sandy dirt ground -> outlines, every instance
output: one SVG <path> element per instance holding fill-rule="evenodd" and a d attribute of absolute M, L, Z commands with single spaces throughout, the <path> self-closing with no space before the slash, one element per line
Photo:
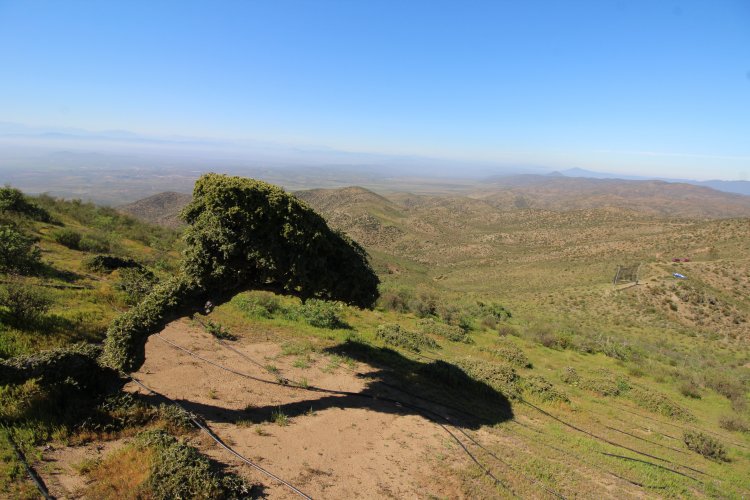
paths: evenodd
<path fill-rule="evenodd" d="M 466 467 L 467 459 L 437 424 L 412 411 L 386 402 L 352 396 L 313 392 L 288 386 L 263 383 L 230 373 L 175 348 L 153 335 L 146 344 L 146 362 L 134 376 L 148 387 L 176 401 L 205 420 L 213 431 L 237 452 L 291 483 L 313 498 L 462 498 L 458 480 L 451 471 Z M 239 339 L 230 345 L 263 366 L 272 365 L 279 370 L 278 375 L 295 381 L 305 380 L 312 386 L 342 391 L 359 392 L 366 390 L 374 369 L 362 363 L 332 367 L 328 355 L 313 352 L 306 367 L 293 366 L 299 356 L 283 356 L 279 344 Z M 160 335 L 207 359 L 255 377 L 276 382 L 274 375 L 218 343 L 201 327 L 185 319 L 170 323 Z M 43 455 L 48 469 L 56 474 L 45 474 L 58 498 L 78 498 L 85 482 L 73 467 L 85 459 L 101 456 L 124 443 L 117 441 L 48 451 Z M 258 487 L 258 491 L 269 498 L 296 498 L 289 490 L 237 459 L 203 435 L 192 439 L 191 443 L 216 460 L 226 464 Z M 124 389 L 159 401 L 131 382 Z M 274 416 L 280 413 L 288 417 L 288 425 L 279 425 Z"/>

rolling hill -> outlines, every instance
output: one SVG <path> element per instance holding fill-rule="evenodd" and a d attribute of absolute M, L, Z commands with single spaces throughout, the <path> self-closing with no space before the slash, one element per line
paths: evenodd
<path fill-rule="evenodd" d="M 207 314 L 174 320 L 146 344 L 146 364 L 131 376 L 169 401 L 130 381 L 118 399 L 101 401 L 84 425 L 59 419 L 60 412 L 41 409 L 38 383 L 1 386 L 0 411 L 16 430 L 9 435 L 19 442 L 55 495 L 96 497 L 100 487 L 122 492 L 122 486 L 155 477 L 161 469 L 145 467 L 164 450 L 141 440 L 155 431 L 172 435 L 196 456 L 218 461 L 217 469 L 244 478 L 267 497 L 286 498 L 284 487 L 213 444 L 165 409 L 170 400 L 188 408 L 228 446 L 315 497 L 547 498 L 742 497 L 750 490 L 750 400 L 750 240 L 750 218 L 721 216 L 742 210 L 742 199 L 680 187 L 663 191 L 660 184 L 578 183 L 573 195 L 561 184 L 538 185 L 532 178 L 462 194 L 375 193 L 360 187 L 302 190 L 295 194 L 367 248 L 382 282 L 379 305 L 373 311 L 255 291 L 242 293 Z M 92 271 L 93 250 L 59 243 L 69 231 L 110 244 L 109 251 L 139 262 L 146 278 L 168 279 L 180 263 L 176 233 L 112 216 L 111 210 L 41 197 L 58 223 L 15 219 L 39 241 L 48 275 L 19 278 L 27 286 L 54 286 L 55 307 L 32 326 L 8 322 L 8 308 L 0 307 L 2 359 L 79 341 L 97 343 L 107 322 L 131 305 L 128 294 L 142 291 L 127 270 Z M 172 220 L 189 198 L 167 194 L 136 203 L 139 216 L 164 223 Z M 639 282 L 613 286 L 612 277 L 619 264 L 640 264 Z M 29 492 L 33 487 L 19 474 L 0 477 L 0 493 Z M 23 470 L 0 433 L 0 448 L 13 470 Z M 701 198 L 707 206 L 689 206 Z"/>

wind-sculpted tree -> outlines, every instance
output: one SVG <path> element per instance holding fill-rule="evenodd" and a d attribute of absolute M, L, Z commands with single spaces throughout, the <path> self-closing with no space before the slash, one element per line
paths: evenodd
<path fill-rule="evenodd" d="M 377 297 L 379 280 L 369 264 L 366 252 L 348 237 L 329 228 L 323 218 L 302 202 L 280 188 L 257 180 L 207 173 L 195 183 L 193 200 L 181 214 L 188 225 L 185 235 L 187 245 L 180 275 L 157 286 L 142 302 L 115 320 L 108 330 L 103 359 L 108 366 L 126 371 L 135 370 L 143 363 L 145 340 L 169 321 L 183 315 L 200 310 L 207 299 L 218 305 L 242 290 L 261 289 L 298 296 L 304 299 L 317 298 L 341 301 L 359 307 L 372 307 Z"/>

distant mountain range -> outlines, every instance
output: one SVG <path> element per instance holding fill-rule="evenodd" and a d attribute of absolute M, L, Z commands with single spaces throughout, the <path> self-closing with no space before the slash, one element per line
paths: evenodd
<path fill-rule="evenodd" d="M 683 183 L 707 187 L 721 191 L 731 193 L 741 194 L 750 196 L 750 181 L 738 180 L 731 181 L 721 180 L 713 180 L 699 181 L 687 179 L 673 179 L 623 175 L 592 171 L 579 168 L 566 169 L 566 170 L 553 172 L 548 175 L 555 176 L 573 177 L 597 179 L 649 180 L 657 180 L 675 183 Z"/>
<path fill-rule="evenodd" d="M 323 212 L 335 216 L 338 224 L 342 227 L 357 223 L 366 226 L 371 223 L 376 226 L 371 217 L 376 214 L 392 221 L 406 217 L 413 210 L 427 207 L 444 212 L 446 219 L 457 218 L 456 224 L 465 224 L 467 220 L 480 221 L 499 216 L 498 214 L 530 210 L 560 212 L 599 210 L 636 214 L 641 217 L 719 219 L 717 218 L 750 217 L 750 196 L 723 192 L 704 186 L 655 180 L 596 179 L 558 175 L 518 175 L 502 177 L 465 187 L 460 191 L 448 191 L 416 195 L 404 189 L 384 189 L 382 195 L 361 187 L 296 191 L 297 196 Z M 192 198 L 188 195 L 167 191 L 121 207 L 122 211 L 153 223 L 174 227 L 180 224 L 178 213 Z M 378 237 L 385 238 L 388 228 L 384 227 Z M 367 239 L 367 234 L 363 231 L 358 237 Z M 354 206 L 360 211 L 351 211 Z"/>

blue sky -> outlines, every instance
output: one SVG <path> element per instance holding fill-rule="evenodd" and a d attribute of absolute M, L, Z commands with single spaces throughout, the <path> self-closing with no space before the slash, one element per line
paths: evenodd
<path fill-rule="evenodd" d="M 178 2 L 156 1 L 0 1 L 0 121 L 98 130 L 121 129 L 147 134 L 266 141 L 356 151 L 548 166 L 552 168 L 579 167 L 613 172 L 701 178 L 747 179 L 750 174 L 750 1 L 707 0 L 698 2 L 644 1 L 297 1 Z"/>

